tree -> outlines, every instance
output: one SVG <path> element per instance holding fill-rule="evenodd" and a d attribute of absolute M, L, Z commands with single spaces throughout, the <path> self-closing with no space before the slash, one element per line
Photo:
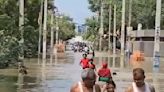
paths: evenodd
<path fill-rule="evenodd" d="M 60 16 L 63 16 L 59 18 L 59 39 L 64 40 L 64 41 L 69 39 L 75 36 L 75 24 L 73 23 L 73 19 L 68 16 L 62 15 Z"/>
<path fill-rule="evenodd" d="M 137 28 L 137 24 L 140 23 L 143 25 L 143 28 L 152 29 L 154 29 L 155 25 L 155 16 L 156 4 L 155 0 L 147 0 L 149 1 L 145 0 L 133 0 L 132 11 L 133 9 L 132 14 L 132 27 L 133 25 L 136 29 Z"/>
<path fill-rule="evenodd" d="M 11 63 L 17 60 L 18 56 L 19 48 L 18 44 L 18 40 L 17 38 L 19 34 L 19 33 L 15 32 L 18 31 L 18 11 L 19 13 L 18 8 L 19 7 L 15 4 L 13 4 L 18 2 L 15 0 L 0 0 L 0 54 L 1 52 L 0 57 L 0 68 L 3 68 L 9 66 L 9 63 Z"/>
<path fill-rule="evenodd" d="M 0 22 L 1 20 L 0 27 L 0 35 L 1 39 L 0 48 L 0 67 L 6 67 L 8 64 L 13 63 L 18 61 L 18 56 L 20 52 L 20 48 L 18 44 L 21 36 L 19 35 L 21 35 L 18 28 L 19 13 L 18 0 L 0 0 Z M 29 53 L 28 55 L 27 52 L 32 51 L 33 51 L 33 55 L 32 53 L 33 56 L 37 50 L 36 48 L 37 46 L 37 31 L 38 27 L 37 20 L 38 16 L 39 4 L 40 4 L 38 0 L 25 0 L 25 23 L 24 27 L 25 33 L 24 31 L 25 45 L 24 44 L 25 52 L 25 57 L 28 57 Z"/>
<path fill-rule="evenodd" d="M 18 27 L 19 15 L 19 13 L 18 0 L 0 0 L 0 68 L 4 68 L 8 66 L 11 63 L 15 64 L 18 60 L 18 56 L 20 53 L 19 41 L 21 37 L 20 31 Z M 39 28 L 38 21 L 39 13 L 41 4 L 41 0 L 25 0 L 25 15 L 24 34 L 24 54 L 25 58 L 30 57 L 35 57 L 37 56 L 39 32 Z M 66 40 L 70 38 L 75 35 L 75 30 L 74 32 L 75 26 L 75 25 L 70 17 L 66 16 L 63 15 L 63 18 L 59 20 L 62 21 L 59 25 L 60 27 L 60 33 L 59 35 L 61 39 Z M 49 0 L 48 4 L 48 8 L 53 10 L 55 7 L 53 3 L 53 0 Z"/>
<path fill-rule="evenodd" d="M 143 25 L 143 29 L 154 29 L 155 23 L 154 25 L 155 21 L 155 15 L 156 1 L 154 0 L 133 0 L 132 11 L 132 23 L 131 23 L 134 29 L 138 29 L 137 28 L 138 23 L 142 23 Z M 117 6 L 117 29 L 120 29 L 121 25 L 121 12 L 122 4 L 122 0 L 103 0 L 104 3 L 105 1 L 104 16 L 104 33 L 107 33 L 108 27 L 108 15 L 109 17 L 108 11 L 109 13 L 108 8 L 109 4 L 114 5 L 112 4 L 116 4 Z M 101 0 L 88 0 L 89 4 L 89 9 L 93 12 L 98 14 L 98 17 L 99 17 L 100 10 Z M 161 27 L 163 30 L 164 26 L 164 2 L 162 2 L 162 8 L 161 23 Z M 129 24 L 128 23 L 128 17 L 129 0 L 126 0 L 126 14 L 125 19 L 126 17 L 125 25 Z M 98 23 L 100 22 L 100 18 L 98 18 L 98 22 Z M 113 22 L 113 19 L 112 20 Z M 86 22 L 87 24 L 87 21 Z"/>
<path fill-rule="evenodd" d="M 98 32 L 99 26 L 100 26 L 98 22 L 94 16 L 90 18 L 85 19 L 87 20 L 86 21 L 85 25 L 87 25 L 87 30 L 83 37 L 85 39 L 89 39 L 90 41 L 94 41 L 94 39 L 95 39 Z"/>

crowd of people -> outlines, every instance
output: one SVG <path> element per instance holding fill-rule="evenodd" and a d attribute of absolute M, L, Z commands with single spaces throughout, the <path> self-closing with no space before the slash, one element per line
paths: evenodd
<path fill-rule="evenodd" d="M 72 44 L 72 50 L 75 52 L 83 52 L 85 48 L 86 47 L 87 47 L 86 43 L 82 42 L 74 42 L 76 43 Z"/>
<path fill-rule="evenodd" d="M 94 57 L 90 59 L 88 58 L 87 57 L 87 53 L 85 53 L 84 52 L 83 57 L 80 62 L 80 65 L 82 69 L 81 78 L 82 80 L 78 82 L 72 86 L 70 92 L 116 92 L 116 85 L 112 77 L 112 74 L 107 62 L 103 62 L 101 68 L 99 69 L 97 69 L 95 64 L 94 61 Z M 122 92 L 155 92 L 155 90 L 153 86 L 144 81 L 145 79 L 145 74 L 143 69 L 141 68 L 135 68 L 133 71 L 133 82 L 130 87 L 129 87 Z"/>
<path fill-rule="evenodd" d="M 87 54 L 92 54 L 94 57 L 94 50 L 92 46 L 86 44 L 86 43 L 81 42 L 77 42 L 73 44 L 72 45 L 72 50 L 75 52 L 83 52 Z"/>

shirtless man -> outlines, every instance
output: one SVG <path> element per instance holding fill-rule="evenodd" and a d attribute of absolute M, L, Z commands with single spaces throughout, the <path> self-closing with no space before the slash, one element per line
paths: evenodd
<path fill-rule="evenodd" d="M 95 84 L 96 80 L 96 75 L 93 69 L 87 68 L 85 69 L 83 69 L 81 76 L 82 77 L 82 81 L 80 81 L 71 87 L 71 88 L 70 92 L 101 92 L 101 90 L 99 86 L 100 85 Z"/>
<path fill-rule="evenodd" d="M 134 82 L 132 84 L 129 88 L 127 88 L 125 92 L 155 92 L 155 91 L 154 87 L 149 84 L 145 82 L 144 83 L 145 75 L 144 70 L 141 68 L 135 68 L 133 71 L 133 78 Z"/>

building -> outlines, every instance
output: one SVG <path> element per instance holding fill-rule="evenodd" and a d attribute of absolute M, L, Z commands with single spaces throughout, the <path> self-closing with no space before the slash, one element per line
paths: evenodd
<path fill-rule="evenodd" d="M 131 41 L 130 42 L 130 47 L 132 51 L 140 50 L 141 51 L 144 53 L 145 57 L 151 57 L 153 56 L 154 48 L 154 40 L 155 30 L 133 30 L 135 31 L 131 31 L 127 34 L 130 34 Z M 163 57 L 164 57 L 164 30 L 161 30 L 160 33 L 160 56 Z"/>

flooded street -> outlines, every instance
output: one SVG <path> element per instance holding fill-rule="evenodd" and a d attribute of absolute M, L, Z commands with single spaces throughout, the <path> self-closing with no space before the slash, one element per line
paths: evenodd
<path fill-rule="evenodd" d="M 64 53 L 57 54 L 59 55 L 58 59 L 54 59 L 52 64 L 53 65 L 49 64 L 49 59 L 46 61 L 48 62 L 45 68 L 42 68 L 40 64 L 39 66 L 37 63 L 37 59 L 29 59 L 25 60 L 26 65 L 28 69 L 28 74 L 26 75 L 19 75 L 17 71 L 17 69 L 4 69 L 0 70 L 0 92 L 68 92 L 69 89 L 72 84 L 80 79 L 81 70 L 79 64 L 80 58 L 82 58 L 82 57 L 81 53 L 74 53 L 71 51 L 67 51 L 67 52 L 63 54 Z"/>
<path fill-rule="evenodd" d="M 37 63 L 37 59 L 28 59 L 25 61 L 28 68 L 28 74 L 26 75 L 20 75 L 17 73 L 17 69 L 1 69 L 0 72 L 0 92 L 69 92 L 71 85 L 76 82 L 80 80 L 81 69 L 79 65 L 79 62 L 82 57 L 82 53 L 75 53 L 71 51 L 67 51 L 67 52 L 63 54 L 63 53 L 58 54 L 58 59 L 53 59 L 53 65 L 49 64 L 49 59 L 47 60 L 47 64 L 45 68 L 42 68 L 40 64 L 39 66 Z M 132 83 L 132 67 L 128 65 L 130 64 L 127 62 L 123 63 L 123 65 L 121 64 L 120 57 L 116 57 L 115 63 L 113 63 L 113 58 L 105 57 L 96 57 L 95 59 L 96 67 L 99 68 L 101 64 L 101 61 L 108 61 L 109 65 L 111 68 L 112 72 L 116 72 L 117 74 L 118 75 L 113 75 L 114 81 L 115 81 L 117 86 L 117 91 L 115 92 L 124 92 L 125 88 Z M 146 61 L 141 64 L 140 66 L 144 68 L 146 73 L 146 81 L 154 85 L 156 89 L 156 92 L 164 92 L 164 66 L 164 62 L 162 61 L 161 60 L 161 65 L 159 71 L 160 72 L 153 72 L 152 67 L 152 61 L 150 60 L 151 61 Z"/>
<path fill-rule="evenodd" d="M 132 87 L 132 91 L 148 91 L 147 83 L 153 85 L 155 88 L 155 92 L 164 92 L 164 0 L 0 0 L 0 92 L 70 92 L 70 90 L 73 84 L 78 83 L 79 88 L 72 88 L 74 90 L 86 91 L 99 90 L 96 84 L 93 89 L 91 84 L 95 82 L 103 89 L 103 81 L 110 82 L 115 82 L 111 88 L 115 88 L 116 83 L 116 92 L 125 92 L 126 89 Z M 82 68 L 90 68 L 95 69 L 96 77 L 92 75 L 94 71 L 84 71 L 84 75 L 81 76 Z M 87 77 L 83 79 L 84 83 L 80 82 L 82 78 L 81 77 Z M 104 90 L 104 91 L 109 89 L 108 84 Z M 153 89 L 150 85 L 150 90 L 154 90 Z M 146 81 L 144 84 L 142 80 Z M 110 69 L 104 69 L 108 67 Z M 137 68 L 143 68 L 141 69 L 135 69 Z M 89 55 L 84 55 L 84 53 Z"/>

